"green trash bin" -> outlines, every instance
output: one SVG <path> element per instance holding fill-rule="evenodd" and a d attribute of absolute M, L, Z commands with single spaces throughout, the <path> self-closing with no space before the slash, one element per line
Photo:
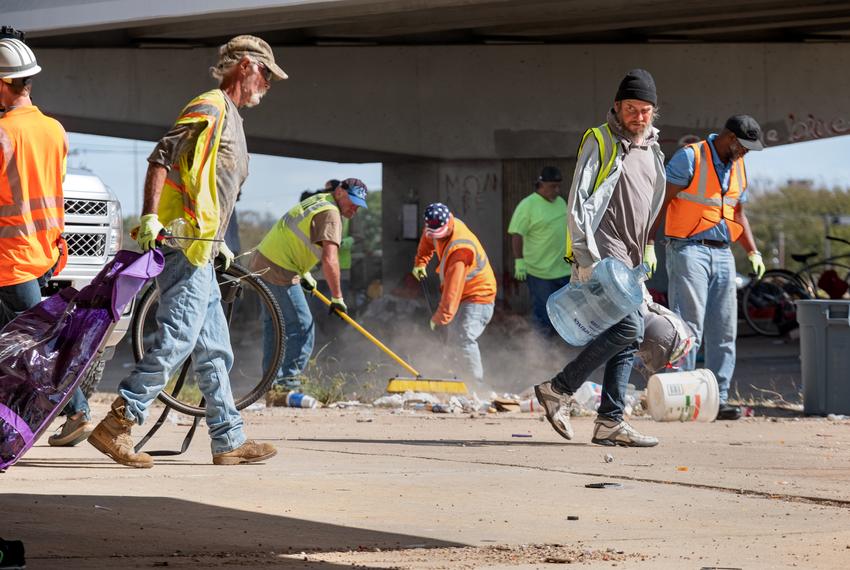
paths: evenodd
<path fill-rule="evenodd" d="M 850 415 L 850 301 L 834 300 L 801 300 L 796 302 L 797 308 L 797 320 L 800 326 L 801 363 L 804 407 L 804 413 L 816 415 L 837 414 Z"/>

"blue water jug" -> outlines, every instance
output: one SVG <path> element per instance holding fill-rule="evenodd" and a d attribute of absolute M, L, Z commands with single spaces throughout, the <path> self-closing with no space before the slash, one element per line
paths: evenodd
<path fill-rule="evenodd" d="M 570 283 L 552 294 L 547 301 L 547 313 L 555 329 L 568 344 L 575 346 L 584 346 L 603 332 L 640 307 L 643 302 L 643 292 L 642 283 L 647 277 L 648 266 L 642 265 L 632 269 L 616 258 L 610 257 L 602 260 L 595 266 L 589 280 L 583 283 Z"/>

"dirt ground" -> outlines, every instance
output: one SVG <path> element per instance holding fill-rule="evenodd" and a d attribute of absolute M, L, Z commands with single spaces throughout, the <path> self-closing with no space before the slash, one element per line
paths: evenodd
<path fill-rule="evenodd" d="M 276 408 L 244 412 L 248 435 L 277 445 L 280 453 L 265 464 L 231 467 L 211 466 L 207 437 L 200 432 L 185 455 L 159 458 L 153 470 L 136 470 L 118 466 L 85 443 L 75 448 L 51 449 L 43 438 L 18 464 L 2 475 L 3 538 L 24 540 L 29 568 L 344 568 L 547 568 L 570 563 L 585 568 L 846 568 L 850 561 L 850 421 L 803 418 L 747 418 L 737 422 L 680 424 L 635 419 L 635 426 L 662 439 L 653 449 L 604 448 L 590 444 L 592 417 L 575 418 L 576 438 L 570 442 L 560 439 L 537 413 L 521 413 L 478 416 L 358 408 L 303 410 Z M 152 440 L 149 449 L 176 449 L 187 427 L 183 416 Z M 106 397 L 96 398 L 95 417 L 106 413 Z M 618 483 L 617 488 L 588 488 L 589 483 Z"/>

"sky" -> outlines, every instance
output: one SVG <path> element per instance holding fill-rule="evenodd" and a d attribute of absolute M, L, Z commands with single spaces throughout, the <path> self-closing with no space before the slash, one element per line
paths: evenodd
<path fill-rule="evenodd" d="M 302 191 L 322 188 L 327 179 L 360 178 L 371 189 L 380 189 L 382 181 L 382 169 L 380 163 L 358 164 L 342 164 L 256 154 L 252 153 L 250 159 L 249 176 L 244 185 L 241 199 L 237 204 L 237 210 L 271 211 L 276 218 L 296 203 Z M 118 197 L 125 216 L 139 213 L 142 197 L 142 188 L 147 165 L 147 157 L 155 146 L 152 142 L 74 133 L 69 133 L 70 144 L 69 167 L 86 167 L 99 177 Z"/>
<path fill-rule="evenodd" d="M 358 164 L 342 164 L 256 154 L 251 154 L 250 174 L 243 188 L 242 197 L 236 208 L 240 210 L 271 211 L 275 216 L 295 204 L 303 189 L 319 189 L 330 178 L 342 179 L 352 177 L 361 178 L 370 189 L 379 189 L 382 183 L 382 168 L 380 163 Z M 829 187 L 850 187 L 850 135 L 769 148 L 761 152 L 749 152 L 746 158 L 747 170 L 750 181 L 763 188 L 778 185 L 790 179 L 813 179 L 817 185 Z M 143 181 L 147 164 L 146 159 L 155 144 L 150 142 L 74 133 L 70 133 L 71 154 L 69 160 L 69 167 L 86 167 L 99 176 L 118 196 L 125 215 L 138 214 L 141 202 Z"/>

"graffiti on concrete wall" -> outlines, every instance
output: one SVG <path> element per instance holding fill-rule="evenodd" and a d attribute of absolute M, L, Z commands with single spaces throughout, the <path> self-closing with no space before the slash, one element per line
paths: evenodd
<path fill-rule="evenodd" d="M 834 116 L 830 118 L 820 117 L 812 113 L 802 116 L 792 113 L 787 114 L 782 127 L 773 127 L 767 126 L 764 131 L 764 138 L 767 145 L 787 144 L 850 134 L 850 120 L 840 116 Z M 702 139 L 706 135 L 699 135 L 691 133 L 687 133 L 676 139 L 676 145 L 681 146 L 694 143 Z"/>
<path fill-rule="evenodd" d="M 500 189 L 499 177 L 495 172 L 467 173 L 443 172 L 441 189 L 447 204 L 451 210 L 461 216 L 471 212 L 478 212 L 489 202 L 493 201 L 491 194 L 498 193 Z"/>

